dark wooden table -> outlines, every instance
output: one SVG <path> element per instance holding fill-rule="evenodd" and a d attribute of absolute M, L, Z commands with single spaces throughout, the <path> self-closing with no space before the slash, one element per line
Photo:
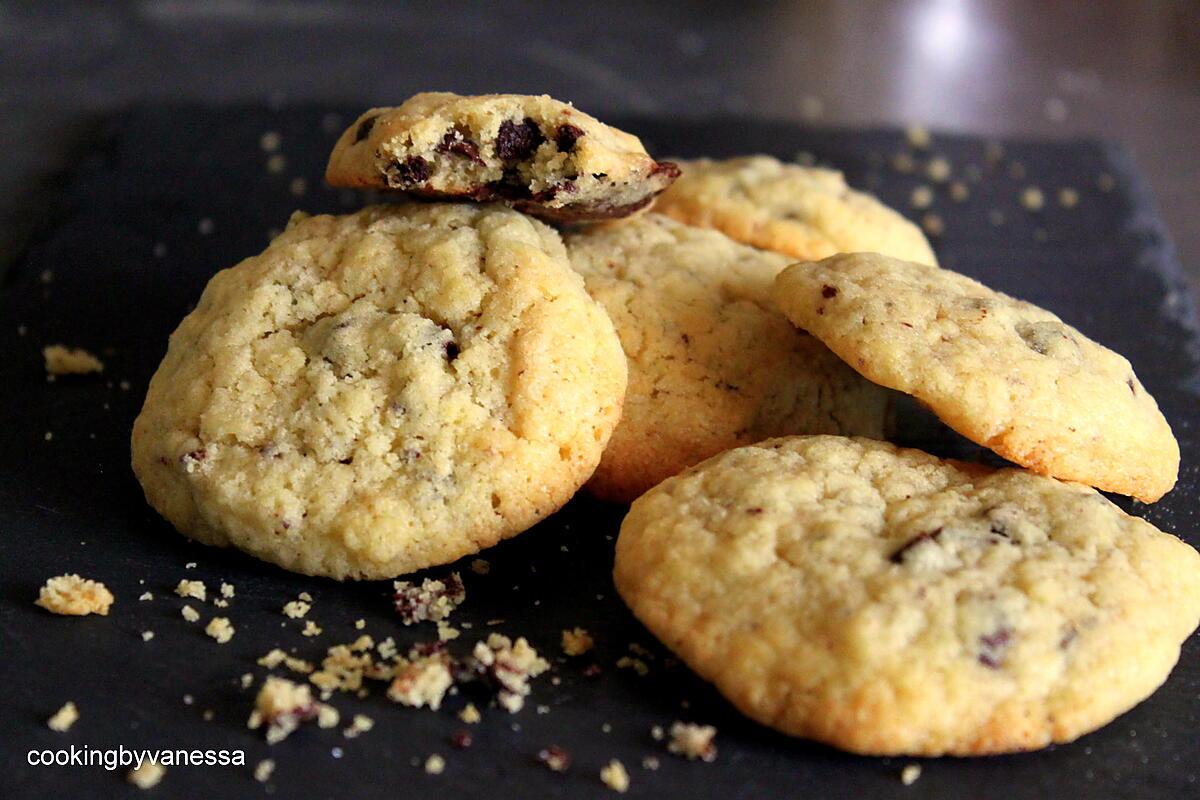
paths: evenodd
<path fill-rule="evenodd" d="M 72 147 L 95 116 L 136 101 L 389 103 L 421 90 L 548 92 L 590 111 L 693 118 L 731 113 L 835 125 L 923 123 L 931 128 L 1000 135 L 1101 136 L 1128 144 L 1150 181 L 1189 275 L 1200 271 L 1200 23 L 1200 3 L 1139 1 L 1046 3 L 1039 0 L 924 0 L 817 2 L 530 3 L 524 0 L 477 4 L 346 2 L 327 0 L 63 3 L 45 0 L 35 3 L 0 2 L 0 264 L 5 263 L 26 229 L 38 186 L 72 157 Z"/>

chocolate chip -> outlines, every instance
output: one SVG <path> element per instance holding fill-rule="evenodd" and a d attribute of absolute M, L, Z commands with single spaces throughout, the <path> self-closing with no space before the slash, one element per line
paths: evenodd
<path fill-rule="evenodd" d="M 378 114 L 367 118 L 359 123 L 355 136 L 354 143 L 356 144 L 362 141 L 368 137 L 378 118 Z"/>
<path fill-rule="evenodd" d="M 1013 632 L 1010 628 L 1002 627 L 992 634 L 979 637 L 980 651 L 978 659 L 983 665 L 993 669 L 998 669 L 1002 664 L 1006 650 L 1011 641 Z"/>
<path fill-rule="evenodd" d="M 180 459 L 183 462 L 201 462 L 205 460 L 207 456 L 206 450 L 202 448 L 184 454 Z"/>
<path fill-rule="evenodd" d="M 460 354 L 460 348 L 454 341 L 449 340 L 444 344 L 445 356 L 447 361 L 452 363 Z"/>
<path fill-rule="evenodd" d="M 763 507 L 752 507 L 746 509 L 745 513 L 753 515 L 758 515 L 763 513 Z"/>
<path fill-rule="evenodd" d="M 681 340 L 685 346 L 686 345 L 690 344 L 690 336 L 685 333 L 681 335 Z"/>
<path fill-rule="evenodd" d="M 508 119 L 500 125 L 495 142 L 496 155 L 504 162 L 511 162 L 521 160 L 531 155 L 544 140 L 543 136 L 535 121 L 526 117 L 520 124 Z"/>
<path fill-rule="evenodd" d="M 420 156 L 409 156 L 402 161 L 394 162 L 391 168 L 391 176 L 395 182 L 403 186 L 409 186 L 423 183 L 429 179 L 431 173 L 428 162 Z"/>
<path fill-rule="evenodd" d="M 349 457 L 344 459 L 340 459 L 338 463 L 344 465 L 351 465 L 353 462 L 353 457 Z"/>
<path fill-rule="evenodd" d="M 1072 645 L 1078 636 L 1078 632 L 1074 625 L 1069 625 L 1060 640 L 1059 645 L 1060 649 L 1066 650 Z"/>
<path fill-rule="evenodd" d="M 1137 387 L 1135 382 L 1132 377 L 1127 379 L 1126 383 L 1130 390 L 1133 395 L 1137 396 Z"/>
<path fill-rule="evenodd" d="M 822 288 L 822 297 L 828 299 L 838 296 L 838 290 L 836 287 L 829 285 L 824 285 Z"/>
<path fill-rule="evenodd" d="M 681 170 L 678 165 L 672 162 L 657 162 L 655 166 L 650 173 L 651 176 L 665 175 L 673 181 L 681 175 Z"/>
<path fill-rule="evenodd" d="M 481 165 L 485 163 L 480 156 L 478 144 L 471 140 L 466 138 L 456 130 L 451 130 L 446 132 L 442 140 L 435 148 L 437 152 L 453 154 L 466 158 L 473 162 Z"/>
<path fill-rule="evenodd" d="M 574 149 L 576 142 L 585 135 L 584 131 L 578 127 L 570 124 L 562 124 L 557 127 L 555 141 L 558 150 L 565 153 L 570 152 Z"/>
<path fill-rule="evenodd" d="M 473 742 L 473 738 L 470 732 L 466 730 L 458 730 L 451 735 L 450 742 L 453 746 L 459 749 L 465 749 L 470 747 Z"/>

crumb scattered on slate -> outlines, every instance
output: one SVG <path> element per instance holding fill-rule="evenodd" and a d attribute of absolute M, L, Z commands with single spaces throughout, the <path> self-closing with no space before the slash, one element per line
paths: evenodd
<path fill-rule="evenodd" d="M 53 715 L 47 720 L 47 726 L 52 730 L 58 732 L 65 732 L 69 730 L 79 718 L 79 713 L 77 707 L 72 701 L 68 701 Z"/>
<path fill-rule="evenodd" d="M 619 793 L 624 793 L 628 790 L 630 783 L 629 775 L 624 766 L 618 759 L 611 759 L 607 765 L 600 770 L 600 778 L 603 783 L 611 789 Z"/>
<path fill-rule="evenodd" d="M 165 767 L 152 761 L 145 761 L 141 765 L 130 770 L 127 774 L 127 781 L 142 790 L 148 790 L 158 785 L 165 775 L 166 771 Z"/>
<path fill-rule="evenodd" d="M 36 605 L 56 614 L 81 616 L 91 614 L 107 615 L 110 607 L 114 601 L 114 597 L 103 583 L 83 578 L 77 574 L 64 574 L 47 580 L 40 590 Z"/>
<path fill-rule="evenodd" d="M 100 359 L 85 349 L 81 348 L 70 348 L 60 344 L 43 347 L 43 355 L 46 374 L 51 376 L 70 375 L 79 375 L 104 372 L 104 364 Z"/>

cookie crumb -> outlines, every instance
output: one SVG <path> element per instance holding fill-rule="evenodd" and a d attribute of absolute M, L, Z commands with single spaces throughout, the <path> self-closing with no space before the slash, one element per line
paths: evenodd
<path fill-rule="evenodd" d="M 356 620 L 354 624 L 355 629 L 362 630 L 366 627 L 366 623 L 365 619 L 361 619 Z"/>
<path fill-rule="evenodd" d="M 220 593 L 223 598 L 230 599 L 234 598 L 235 594 L 235 587 L 231 584 L 224 582 L 222 582 L 220 586 Z"/>
<path fill-rule="evenodd" d="M 456 639 L 460 636 L 460 631 L 440 620 L 437 624 L 438 639 L 443 642 L 450 641 Z"/>
<path fill-rule="evenodd" d="M 445 768 L 445 759 L 437 753 L 429 755 L 424 764 L 424 770 L 427 774 L 434 775 L 439 775 L 443 773 Z"/>
<path fill-rule="evenodd" d="M 356 738 L 363 733 L 370 731 L 374 726 L 374 721 L 371 717 L 361 714 L 356 714 L 352 719 L 350 726 L 343 730 L 343 734 L 345 738 Z"/>
<path fill-rule="evenodd" d="M 616 661 L 616 668 L 626 668 L 631 669 L 636 672 L 639 676 L 644 677 L 649 674 L 649 667 L 646 662 L 641 659 L 628 656 L 623 656 Z"/>
<path fill-rule="evenodd" d="M 212 219 L 206 217 L 199 220 L 197 227 L 197 230 L 200 235 L 209 235 L 213 232 L 215 227 Z"/>
<path fill-rule="evenodd" d="M 144 642 L 149 642 L 154 638 L 155 634 L 152 630 L 147 630 L 142 632 L 141 637 Z"/>
<path fill-rule="evenodd" d="M 318 713 L 318 705 L 314 701 L 309 686 L 273 676 L 268 676 L 256 696 L 255 707 L 248 720 L 247 727 L 254 730 L 266 725 L 266 739 L 269 744 L 275 744 L 287 738 L 302 722 L 315 718 Z"/>
<path fill-rule="evenodd" d="M 148 790 L 158 785 L 164 777 L 166 770 L 163 766 L 153 761 L 145 761 L 141 765 L 130 770 L 127 774 L 128 782 L 143 790 Z"/>
<path fill-rule="evenodd" d="M 387 692 L 388 698 L 403 705 L 416 708 L 427 707 L 433 710 L 439 709 L 443 698 L 453 683 L 453 678 L 444 655 L 435 653 L 410 662 L 401 668 L 396 674 Z M 475 707 L 469 705 L 460 714 L 460 719 L 466 722 L 471 722 L 464 714 Z M 474 713 L 478 722 L 478 710 Z"/>
<path fill-rule="evenodd" d="M 478 575 L 487 575 L 490 571 L 490 564 L 487 560 L 480 558 L 475 558 L 470 563 L 470 567 L 473 572 Z"/>
<path fill-rule="evenodd" d="M 276 765 L 273 759 L 264 759 L 255 766 L 253 774 L 256 781 L 263 783 L 267 782 L 273 774 Z"/>
<path fill-rule="evenodd" d="M 568 752 L 564 749 L 557 745 L 551 745 L 540 750 L 537 755 L 537 760 L 553 772 L 565 772 L 568 768 L 570 764 L 570 757 Z"/>
<path fill-rule="evenodd" d="M 473 743 L 473 738 L 470 732 L 464 729 L 456 731 L 451 735 L 450 740 L 451 745 L 458 749 L 468 749 Z"/>
<path fill-rule="evenodd" d="M 910 125 L 905 132 L 906 139 L 909 145 L 916 149 L 927 149 L 931 143 L 932 138 L 929 132 L 924 126 L 918 125 Z"/>
<path fill-rule="evenodd" d="M 263 151 L 269 153 L 277 151 L 281 145 L 282 141 L 281 135 L 277 132 L 272 130 L 263 133 L 260 139 L 260 146 Z"/>
<path fill-rule="evenodd" d="M 311 608 L 310 603 L 300 600 L 294 600 L 287 603 L 283 606 L 282 610 L 285 616 L 294 619 L 298 619 L 302 618 L 308 613 Z"/>
<path fill-rule="evenodd" d="M 515 713 L 523 707 L 525 697 L 530 693 L 529 680 L 549 670 L 549 663 L 538 655 L 537 651 L 521 636 L 514 643 L 507 637 L 493 632 L 485 642 L 477 642 L 472 655 L 475 662 L 472 668 L 474 672 L 488 676 L 497 687 L 497 703 L 511 713 Z"/>
<path fill-rule="evenodd" d="M 916 782 L 921 777 L 922 767 L 916 763 L 907 765 L 901 770 L 900 778 L 903 785 L 908 786 Z"/>
<path fill-rule="evenodd" d="M 203 602 L 206 600 L 207 592 L 205 584 L 199 580 L 181 580 L 175 589 L 175 593 L 179 596 L 185 598 L 193 598 Z"/>
<path fill-rule="evenodd" d="M 150 591 L 146 591 L 141 594 L 138 599 L 140 601 L 151 601 L 154 599 L 154 595 Z"/>
<path fill-rule="evenodd" d="M 52 730 L 60 733 L 68 731 L 79 718 L 79 713 L 77 707 L 72 701 L 68 701 L 53 715 L 47 720 L 47 726 Z"/>
<path fill-rule="evenodd" d="M 184 605 L 181 609 L 181 615 L 187 622 L 194 623 L 200 619 L 200 614 L 195 609 L 188 605 Z"/>
<path fill-rule="evenodd" d="M 482 716 L 474 704 L 468 703 L 464 708 L 460 710 L 457 716 L 463 722 L 467 724 L 476 724 L 481 721 Z"/>
<path fill-rule="evenodd" d="M 717 731 L 713 726 L 675 721 L 672 725 L 670 731 L 671 738 L 667 746 L 668 751 L 674 754 L 685 756 L 689 760 L 701 759 L 706 762 L 711 762 L 716 759 L 717 751 L 714 741 Z"/>
<path fill-rule="evenodd" d="M 921 210 L 929 208 L 932 204 L 934 198 L 932 189 L 925 185 L 920 185 L 914 188 L 910 196 L 910 204 L 914 209 Z"/>
<path fill-rule="evenodd" d="M 299 197 L 307 193 L 307 182 L 305 178 L 301 177 L 294 177 L 289 184 L 289 190 L 292 195 Z"/>
<path fill-rule="evenodd" d="M 36 605 L 56 614 L 65 615 L 80 615 L 97 614 L 106 616 L 114 600 L 113 596 L 103 583 L 83 578 L 77 574 L 64 574 L 47 580 L 40 590 Z"/>
<path fill-rule="evenodd" d="M 936 156 L 930 159 L 926 166 L 926 174 L 930 181 L 937 183 L 943 183 L 950 179 L 952 172 L 952 168 L 948 160 L 941 156 Z"/>
<path fill-rule="evenodd" d="M 320 729 L 330 729 L 336 727 L 340 721 L 340 713 L 332 706 L 326 704 L 318 705 L 317 714 L 317 724 Z"/>
<path fill-rule="evenodd" d="M 43 354 L 46 373 L 51 376 L 70 375 L 79 375 L 104 372 L 104 364 L 100 359 L 85 349 L 81 348 L 69 348 L 60 344 L 43 347 Z"/>
<path fill-rule="evenodd" d="M 653 725 L 650 731 L 651 738 L 657 741 L 663 740 L 665 733 L 663 727 L 658 725 Z"/>
<path fill-rule="evenodd" d="M 419 587 L 407 581 L 394 581 L 394 602 L 397 613 L 405 626 L 424 621 L 438 621 L 446 619 L 465 598 L 465 590 L 458 572 L 450 574 L 445 580 L 425 579 Z"/>
<path fill-rule="evenodd" d="M 272 174 L 281 174 L 287 169 L 287 160 L 284 155 L 277 153 L 270 156 L 266 162 L 266 170 Z"/>
<path fill-rule="evenodd" d="M 1029 186 L 1022 191 L 1020 199 L 1022 206 L 1026 209 L 1032 212 L 1036 212 L 1042 210 L 1044 206 L 1044 196 L 1040 188 L 1033 186 Z"/>
<path fill-rule="evenodd" d="M 1058 196 L 1059 205 L 1066 209 L 1074 208 L 1079 202 L 1080 196 L 1078 191 L 1069 187 L 1065 187 L 1060 189 Z"/>
<path fill-rule="evenodd" d="M 228 618 L 222 617 L 213 617 L 205 628 L 205 633 L 215 640 L 220 644 L 228 643 L 232 638 L 235 632 L 235 628 L 230 622 Z"/>
<path fill-rule="evenodd" d="M 941 216 L 935 213 L 931 212 L 923 215 L 921 223 L 923 228 L 929 236 L 938 237 L 943 235 L 945 231 L 945 224 Z"/>
<path fill-rule="evenodd" d="M 630 783 L 628 773 L 622 763 L 616 759 L 612 759 L 607 765 L 600 770 L 600 778 L 603 783 L 611 789 L 619 793 L 624 793 L 628 790 Z"/>
<path fill-rule="evenodd" d="M 321 627 L 311 620 L 306 620 L 305 625 L 302 631 L 302 635 L 309 637 L 319 636 L 322 632 Z"/>
<path fill-rule="evenodd" d="M 953 181 L 949 187 L 949 197 L 956 202 L 964 202 L 969 199 L 970 192 L 968 187 L 963 181 Z"/>
<path fill-rule="evenodd" d="M 914 172 L 916 168 L 916 162 L 908 152 L 901 152 L 894 155 L 891 160 L 892 169 L 901 174 L 910 174 Z"/>
<path fill-rule="evenodd" d="M 565 654 L 572 657 L 581 655 L 591 650 L 594 645 L 594 640 L 586 629 L 577 626 L 572 630 L 562 630 L 561 647 Z"/>
<path fill-rule="evenodd" d="M 647 770 L 656 771 L 660 765 L 659 759 L 656 756 L 648 755 L 642 758 L 642 767 Z"/>

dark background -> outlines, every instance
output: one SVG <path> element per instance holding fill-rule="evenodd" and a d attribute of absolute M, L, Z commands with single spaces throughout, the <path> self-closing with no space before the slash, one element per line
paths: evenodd
<path fill-rule="evenodd" d="M 934 129 L 1059 137 L 1092 135 L 1124 141 L 1146 174 L 1190 275 L 1200 270 L 1200 17 L 1200 4 L 1186 1 L 902 0 L 895 2 L 557 2 L 413 3 L 220 0 L 68 3 L 45 1 L 0 5 L 0 264 L 29 220 L 29 191 L 46 175 L 63 167 L 94 116 L 139 101 L 393 103 L 418 90 L 546 92 L 591 111 L 696 118 L 725 113 L 836 125 L 924 123 Z"/>
<path fill-rule="evenodd" d="M 528 710 L 514 718 L 488 710 L 470 752 L 448 746 L 461 697 L 440 713 L 401 709 L 379 697 L 334 700 L 344 714 L 369 713 L 377 728 L 351 743 L 337 731 L 302 731 L 272 749 L 244 725 L 253 696 L 236 679 L 276 644 L 309 658 L 356 635 L 351 621 L 363 616 L 372 635 L 419 642 L 433 632 L 397 626 L 385 583 L 341 584 L 288 574 L 241 555 L 198 547 L 176 534 L 145 505 L 128 468 L 128 430 L 169 334 L 214 271 L 260 249 L 293 207 L 337 212 L 358 207 L 361 197 L 320 187 L 320 172 L 337 130 L 326 121 L 424 89 L 547 92 L 628 126 L 659 152 L 722 156 L 760 149 L 785 158 L 802 149 L 845 168 L 850 180 L 902 208 L 919 178 L 888 169 L 885 156 L 904 147 L 900 133 L 860 129 L 912 124 L 985 135 L 935 135 L 936 151 L 984 170 L 967 204 L 935 203 L 948 225 L 935 242 L 942 263 L 1046 306 L 1129 357 L 1175 427 L 1185 454 L 1179 487 L 1160 504 L 1122 506 L 1195 544 L 1200 514 L 1200 340 L 1174 251 L 1157 219 L 1149 183 L 1192 277 L 1200 266 L 1196 149 L 1200 112 L 1195 3 L 904 3 L 758 4 L 734 13 L 717 4 L 529 5 L 221 2 L 203 5 L 160 2 L 0 4 L 0 219 L 4 258 L 21 253 L 0 292 L 0 762 L 0 797 L 139 795 L 117 770 L 25 767 L 26 748 L 77 745 L 244 747 L 251 762 L 273 756 L 280 768 L 266 787 L 242 769 L 173 769 L 150 797 L 510 796 L 615 797 L 595 777 L 601 764 L 618 756 L 634 777 L 630 797 L 967 797 L 1003 800 L 1084 794 L 1108 797 L 1193 797 L 1200 778 L 1200 638 L 1192 637 L 1170 682 L 1146 702 L 1081 742 L 1016 757 L 928 760 L 915 787 L 898 782 L 905 759 L 862 759 L 772 733 L 744 718 L 661 649 L 611 594 L 611 548 L 622 510 L 579 499 L 536 529 L 488 552 L 489 576 L 466 575 L 468 599 L 456 617 L 476 627 L 457 644 L 467 648 L 492 618 L 554 655 L 560 629 L 582 624 L 597 636 L 601 677 L 587 678 L 584 661 L 554 664 L 560 684 L 538 679 Z M 183 577 L 236 583 L 233 642 L 218 646 L 180 618 L 172 586 Z M 45 576 L 76 570 L 105 581 L 118 597 L 110 618 L 54 619 L 31 603 Z M 716 724 L 721 752 L 716 764 L 690 763 L 666 754 L 647 731 L 677 718 Z M 105 376 L 46 383 L 38 349 L 53 340 L 88 347 L 106 358 Z M 1026 183 L 1081 189 L 1079 208 L 1026 213 L 1017 198 Z M 313 593 L 324 637 L 308 641 L 277 610 L 300 590 Z M 987 165 L 985 136 L 1068 139 L 1087 134 L 1125 143 L 1008 141 L 1006 164 Z M 576 763 L 566 777 L 547 772 L 533 756 L 552 741 L 570 748 Z M 46 730 L 43 720 L 69 698 L 84 716 L 66 736 Z M 649 649 L 652 671 L 645 679 L 614 666 L 632 642 Z M 288 168 L 269 174 L 258 141 L 267 130 L 281 135 Z M 942 429 L 920 444 L 936 452 L 979 456 Z M 427 777 L 418 765 L 432 751 L 447 756 L 446 775 Z M 658 773 L 638 766 L 645 753 L 661 757 Z M 1095 189 L 1101 172 L 1115 176 L 1111 193 Z M 1024 163 L 1029 179 L 1013 179 L 1004 167 Z M 988 222 L 995 209 L 1009 220 L 1001 229 Z M 217 609 L 193 602 L 207 620 Z"/>

